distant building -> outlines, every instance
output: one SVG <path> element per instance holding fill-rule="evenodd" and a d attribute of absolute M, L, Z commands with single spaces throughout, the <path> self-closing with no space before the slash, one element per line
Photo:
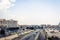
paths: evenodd
<path fill-rule="evenodd" d="M 3 19 L 0 19 L 0 27 L 7 27 L 7 20 Z"/>
<path fill-rule="evenodd" d="M 60 28 L 60 23 L 58 25 Z"/>
<path fill-rule="evenodd" d="M 30 25 L 18 25 L 18 27 L 21 27 L 19 28 L 24 30 Z"/>
<path fill-rule="evenodd" d="M 13 20 L 12 20 L 0 19 L 0 27 L 17 27 L 18 23 L 17 25 L 17 21 Z"/>
<path fill-rule="evenodd" d="M 18 23 L 17 25 L 17 21 L 13 20 L 7 20 L 7 27 L 17 27 Z"/>

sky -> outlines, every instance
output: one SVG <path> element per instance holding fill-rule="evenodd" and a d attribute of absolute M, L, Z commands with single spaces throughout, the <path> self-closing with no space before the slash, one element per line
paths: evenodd
<path fill-rule="evenodd" d="M 34 25 L 46 24 L 50 24 L 55 25 L 59 23 L 60 21 L 60 0 L 0 0 L 0 18 L 9 19 L 13 19 L 18 21 L 18 24 L 27 25 L 33 25 L 36 24 Z"/>

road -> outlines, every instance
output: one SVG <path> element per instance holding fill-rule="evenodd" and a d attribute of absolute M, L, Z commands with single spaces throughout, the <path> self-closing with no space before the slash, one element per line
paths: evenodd
<path fill-rule="evenodd" d="M 38 35 L 38 40 L 47 40 L 44 38 L 46 38 L 44 33 L 43 30 L 41 30 L 39 36 Z"/>
<path fill-rule="evenodd" d="M 20 39 L 21 38 L 15 39 L 18 40 L 45 40 L 45 35 L 43 31 L 43 30 L 38 29 L 36 30 L 32 32 L 31 32 Z"/>
<path fill-rule="evenodd" d="M 19 40 L 23 37 L 31 32 L 35 31 L 33 30 L 27 30 L 17 33 L 18 37 L 16 37 L 13 39 L 11 40 Z"/>
<path fill-rule="evenodd" d="M 36 35 L 37 34 L 33 34 L 29 35 L 26 37 L 21 40 L 34 40 Z"/>
<path fill-rule="evenodd" d="M 37 29 L 35 31 L 31 32 L 23 37 L 23 38 L 17 40 L 48 40 L 46 32 L 42 29 L 43 30 Z"/>
<path fill-rule="evenodd" d="M 39 30 L 35 30 L 35 31 L 27 35 L 21 39 L 19 40 L 35 40 L 36 37 L 40 31 L 40 28 Z"/>

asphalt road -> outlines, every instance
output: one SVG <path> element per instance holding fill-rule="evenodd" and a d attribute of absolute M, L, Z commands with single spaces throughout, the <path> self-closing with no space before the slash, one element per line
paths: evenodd
<path fill-rule="evenodd" d="M 32 32 L 31 32 L 22 38 L 21 39 L 19 38 L 16 40 L 35 40 L 35 39 L 39 32 L 38 40 L 45 40 L 45 35 L 43 31 L 44 30 L 37 30 L 39 29 L 36 30 Z"/>
<path fill-rule="evenodd" d="M 38 38 L 38 40 L 45 40 L 45 35 L 43 31 L 41 30 L 40 34 Z"/>
<path fill-rule="evenodd" d="M 27 35 L 20 40 L 35 40 L 36 34 L 37 36 L 40 30 L 35 30 L 35 31 Z"/>
<path fill-rule="evenodd" d="M 34 31 L 32 30 L 26 30 L 28 31 L 20 32 L 17 34 L 19 36 L 11 40 L 19 40 L 26 35 Z"/>

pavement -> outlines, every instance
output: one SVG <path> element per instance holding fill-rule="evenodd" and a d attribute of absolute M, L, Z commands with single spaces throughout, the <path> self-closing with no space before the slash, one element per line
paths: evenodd
<path fill-rule="evenodd" d="M 16 34 L 12 35 L 5 37 L 0 38 L 0 40 L 10 40 L 16 37 L 19 37 L 17 36 L 19 35 Z"/>

